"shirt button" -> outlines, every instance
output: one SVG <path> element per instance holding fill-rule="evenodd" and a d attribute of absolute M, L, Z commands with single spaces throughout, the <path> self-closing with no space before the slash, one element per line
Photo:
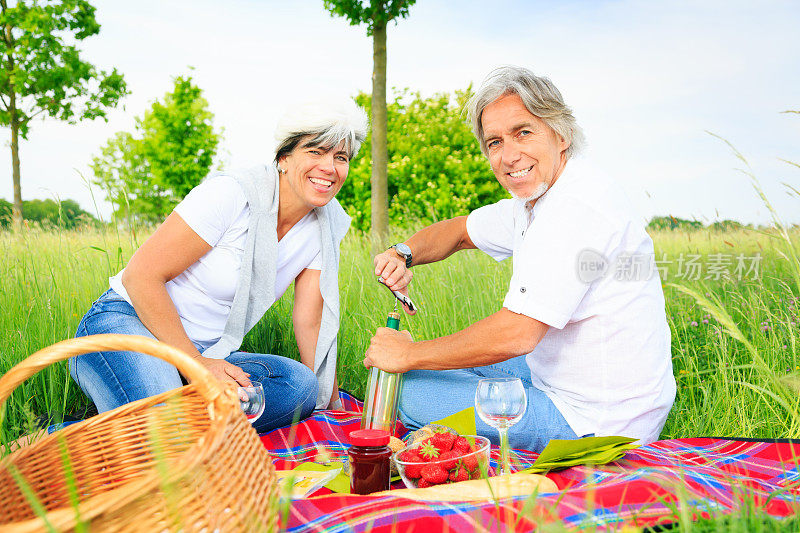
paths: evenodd
<path fill-rule="evenodd" d="M 526 288 L 525 287 L 521 287 L 520 290 L 521 293 L 525 293 L 526 292 Z"/>

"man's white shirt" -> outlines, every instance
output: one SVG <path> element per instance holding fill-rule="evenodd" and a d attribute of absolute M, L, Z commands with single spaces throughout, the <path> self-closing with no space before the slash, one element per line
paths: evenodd
<path fill-rule="evenodd" d="M 674 400 L 676 388 L 672 370 L 669 333 L 660 278 L 653 265 L 654 256 L 653 243 L 620 187 L 608 178 L 585 171 L 570 160 L 554 185 L 529 210 L 522 201 L 508 199 L 474 210 L 467 219 L 467 233 L 477 247 L 499 261 L 512 257 L 513 273 L 503 305 L 510 311 L 531 317 L 550 326 L 542 339 L 526 359 L 532 375 L 532 383 L 550 398 L 577 435 L 622 435 L 650 442 L 657 440 Z"/>

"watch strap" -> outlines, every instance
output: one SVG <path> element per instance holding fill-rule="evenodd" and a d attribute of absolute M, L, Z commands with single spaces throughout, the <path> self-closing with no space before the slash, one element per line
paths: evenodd
<path fill-rule="evenodd" d="M 395 253 L 404 258 L 406 266 L 406 268 L 410 268 L 413 258 L 412 254 L 405 254 L 399 251 L 397 247 L 397 244 L 391 246 L 391 249 L 394 249 Z"/>

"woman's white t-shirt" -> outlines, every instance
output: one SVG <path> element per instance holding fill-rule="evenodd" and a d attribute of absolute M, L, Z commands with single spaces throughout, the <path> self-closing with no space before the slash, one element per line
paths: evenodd
<path fill-rule="evenodd" d="M 244 192 L 232 176 L 218 175 L 204 181 L 196 187 L 176 206 L 174 210 L 212 249 L 184 271 L 166 284 L 166 289 L 176 308 L 187 335 L 192 341 L 208 346 L 218 341 L 224 330 L 236 290 L 249 225 L 250 211 Z M 274 298 L 279 299 L 291 283 L 305 268 L 321 270 L 320 231 L 316 214 L 314 210 L 296 223 L 278 243 L 278 252 Z M 110 287 L 127 301 L 132 303 L 121 281 L 124 269 L 110 279 Z"/>

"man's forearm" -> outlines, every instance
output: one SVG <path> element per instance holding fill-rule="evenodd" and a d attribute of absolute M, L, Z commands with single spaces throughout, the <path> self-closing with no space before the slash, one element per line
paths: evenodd
<path fill-rule="evenodd" d="M 489 365 L 531 352 L 541 339 L 549 327 L 534 319 L 503 309 L 451 335 L 431 340 L 412 343 L 407 355 L 407 368 L 412 369 L 424 369 L 437 370 L 466 368 Z"/>
<path fill-rule="evenodd" d="M 411 249 L 413 256 L 412 266 L 431 263 L 445 259 L 457 251 L 467 248 L 475 248 L 467 234 L 466 225 L 467 216 L 461 216 L 433 224 L 417 232 L 405 242 Z"/>

